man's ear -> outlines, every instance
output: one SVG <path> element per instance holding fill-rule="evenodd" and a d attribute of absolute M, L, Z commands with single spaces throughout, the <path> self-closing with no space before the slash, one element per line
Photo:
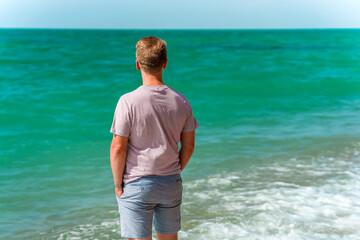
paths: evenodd
<path fill-rule="evenodd" d="M 140 65 L 137 59 L 136 62 L 136 66 L 137 70 L 140 70 Z"/>
<path fill-rule="evenodd" d="M 167 66 L 167 60 L 168 62 L 167 58 L 166 60 L 163 67 L 165 69 Z"/>

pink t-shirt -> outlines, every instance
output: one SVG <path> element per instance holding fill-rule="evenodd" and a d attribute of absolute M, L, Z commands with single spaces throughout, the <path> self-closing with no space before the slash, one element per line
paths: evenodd
<path fill-rule="evenodd" d="M 142 85 L 133 91 L 121 96 L 116 107 L 110 132 L 122 136 L 129 137 L 127 152 L 126 164 L 123 182 L 127 183 L 148 175 L 166 175 L 179 174 L 180 170 L 178 146 L 182 132 L 187 132 L 194 131 L 199 125 L 192 112 L 192 108 L 185 96 L 166 85 L 154 86 L 146 86 Z"/>

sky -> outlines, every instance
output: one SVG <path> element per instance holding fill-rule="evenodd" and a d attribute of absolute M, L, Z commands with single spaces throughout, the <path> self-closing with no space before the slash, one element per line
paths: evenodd
<path fill-rule="evenodd" d="M 102 29 L 255 29 L 312 28 L 360 28 L 360 0 L 177 0 L 51 0 L 0 0 L 0 28 L 79 28 Z"/>

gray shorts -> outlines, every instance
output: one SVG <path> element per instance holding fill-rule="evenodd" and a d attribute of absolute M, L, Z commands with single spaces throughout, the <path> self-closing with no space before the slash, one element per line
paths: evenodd
<path fill-rule="evenodd" d="M 116 195 L 120 215 L 121 231 L 122 237 L 131 238 L 145 238 L 152 235 L 152 223 L 153 221 L 156 232 L 163 234 L 172 234 L 178 232 L 181 228 L 181 222 L 180 207 L 182 200 L 182 180 L 180 174 L 164 176 L 146 176 L 124 185 L 124 192 L 119 199 Z"/>

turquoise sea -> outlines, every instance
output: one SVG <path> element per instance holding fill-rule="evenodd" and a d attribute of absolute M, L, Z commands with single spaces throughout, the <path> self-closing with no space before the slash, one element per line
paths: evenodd
<path fill-rule="evenodd" d="M 109 151 L 112 136 L 109 132 L 116 104 L 120 96 L 141 86 L 141 77 L 135 66 L 135 43 L 141 37 L 153 35 L 167 40 L 169 64 L 164 73 L 164 82 L 185 95 L 192 105 L 194 114 L 200 125 L 196 133 L 196 149 L 193 157 L 183 173 L 184 192 L 182 210 L 182 230 L 179 235 L 181 239 L 207 240 L 216 239 L 275 239 L 327 239 L 360 239 L 360 29 L 319 30 L 70 30 L 0 29 L 0 239 L 120 239 L 119 217 L 110 166 Z"/>

